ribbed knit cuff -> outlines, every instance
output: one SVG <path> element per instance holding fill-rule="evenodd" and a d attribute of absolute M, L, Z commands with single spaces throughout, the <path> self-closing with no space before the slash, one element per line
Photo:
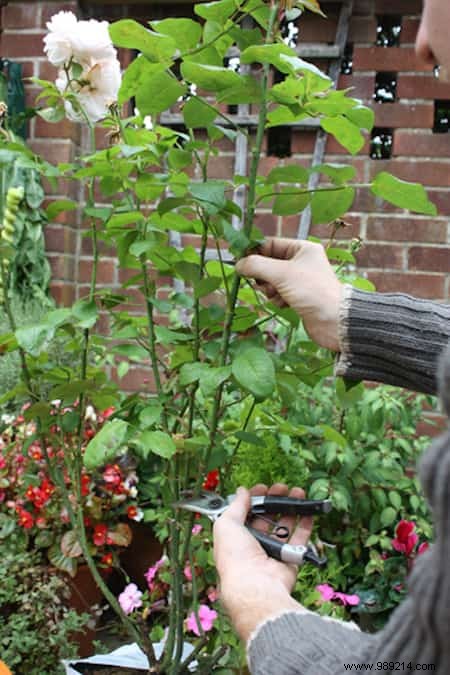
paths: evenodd
<path fill-rule="evenodd" d="M 337 359 L 335 370 L 336 375 L 355 380 L 371 380 L 399 386 L 426 393 L 436 394 L 436 373 L 439 356 L 450 338 L 450 306 L 401 294 L 368 293 L 346 285 L 340 310 L 339 336 L 341 352 Z"/>
<path fill-rule="evenodd" d="M 344 663 L 356 663 L 367 650 L 372 638 L 360 632 L 355 624 L 343 622 L 327 617 L 321 617 L 307 610 L 286 612 L 268 620 L 258 628 L 248 642 L 247 653 L 250 672 L 254 675 L 319 675 L 341 675 Z"/>

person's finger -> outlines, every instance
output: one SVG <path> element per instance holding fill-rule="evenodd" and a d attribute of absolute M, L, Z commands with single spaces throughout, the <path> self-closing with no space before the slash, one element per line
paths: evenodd
<path fill-rule="evenodd" d="M 236 495 L 230 505 L 223 514 L 220 519 L 232 520 L 240 524 L 244 524 L 247 518 L 248 513 L 251 507 L 249 491 L 243 487 L 239 487 L 236 492 Z"/>
<path fill-rule="evenodd" d="M 273 237 L 269 237 L 258 247 L 257 252 L 266 257 L 284 260 L 288 260 L 294 257 L 302 247 L 305 242 L 289 238 Z"/>
<path fill-rule="evenodd" d="M 294 516 L 283 516 L 278 520 L 277 527 L 282 527 L 288 530 L 290 535 L 288 539 L 281 537 L 277 534 L 276 528 L 274 529 L 273 536 L 287 543 L 288 542 L 292 545 L 306 545 L 310 538 L 313 520 L 312 517 L 303 517 L 299 519 Z M 305 499 L 305 491 L 298 487 L 293 487 L 289 493 L 289 497 L 297 499 Z"/>
<path fill-rule="evenodd" d="M 273 530 L 273 525 L 272 521 L 277 515 L 268 514 L 267 518 L 262 518 L 256 517 L 252 520 L 251 525 L 254 528 L 264 533 L 269 533 Z M 288 487 L 284 484 L 278 483 L 271 486 L 266 492 L 268 496 L 286 496 L 288 493 Z"/>
<path fill-rule="evenodd" d="M 267 282 L 276 287 L 280 280 L 285 274 L 285 269 L 286 261 L 278 260 L 258 254 L 253 254 L 243 258 L 236 263 L 235 270 L 240 276 L 253 278 L 260 281 Z"/>

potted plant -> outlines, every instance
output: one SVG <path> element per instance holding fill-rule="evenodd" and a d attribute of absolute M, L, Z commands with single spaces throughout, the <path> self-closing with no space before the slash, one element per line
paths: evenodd
<path fill-rule="evenodd" d="M 361 130 L 371 128 L 374 114 L 346 92 L 335 91 L 329 78 L 283 43 L 278 25 L 284 12 L 293 20 L 306 9 L 322 13 L 316 0 L 299 0 L 288 11 L 277 2 L 264 3 L 254 0 L 220 0 L 195 5 L 196 19 L 177 18 L 151 22 L 149 29 L 129 19 L 108 26 L 106 22 L 80 21 L 70 12 L 61 12 L 50 21 L 44 47 L 51 63 L 58 69 L 55 82 L 42 82 L 37 113 L 52 123 L 66 116 L 87 126 L 92 147 L 75 162 L 55 168 L 15 142 L 13 149 L 24 164 L 32 163 L 44 177 L 81 182 L 86 199 L 81 215 L 94 252 L 90 291 L 72 306 L 51 311 L 37 324 L 16 328 L 8 290 L 8 267 L 14 250 L 15 218 L 20 208 L 20 194 L 10 191 L 3 219 L 1 255 L 3 303 L 10 320 L 10 332 L 0 338 L 3 350 L 20 352 L 23 386 L 32 403 L 23 416 L 35 425 L 29 443 L 39 443 L 52 483 L 59 488 L 69 520 L 69 550 L 81 553 L 104 595 L 148 660 L 148 672 L 170 675 L 188 672 L 195 659 L 197 672 L 206 674 L 220 668 L 239 669 L 244 661 L 225 617 L 207 593 L 212 582 L 211 553 L 196 537 L 210 537 L 205 525 L 174 507 L 185 489 L 198 493 L 204 483 L 221 487 L 241 445 L 264 446 L 265 424 L 278 425 L 300 447 L 298 430 L 283 418 L 284 400 L 297 392 L 300 382 L 330 373 L 330 357 L 310 344 L 301 353 L 303 369 L 293 367 L 300 351 L 288 351 L 300 323 L 294 312 L 263 300 L 256 288 L 237 277 L 232 263 L 264 238 L 253 222 L 258 204 L 270 205 L 275 215 L 294 215 L 311 206 L 313 222 L 334 222 L 350 208 L 357 189 L 367 189 L 396 205 L 429 214 L 436 212 L 420 185 L 403 183 L 384 171 L 367 184 L 356 183 L 353 165 L 281 166 L 261 177 L 258 166 L 266 128 L 313 116 L 353 154 L 365 142 Z M 103 520 L 92 528 L 84 491 L 94 472 L 110 485 L 120 485 L 117 467 L 130 459 L 136 464 L 139 507 L 165 543 L 166 557 L 155 574 L 160 588 L 148 588 L 146 600 L 137 587 L 127 584 L 118 599 L 109 589 L 98 566 L 98 550 L 128 540 L 126 522 L 109 528 Z M 221 181 L 210 177 L 210 163 L 220 144 L 243 133 L 251 144 L 249 173 Z M 120 291 L 100 287 L 96 280 L 102 243 L 116 249 L 123 282 Z M 131 395 L 121 394 L 118 383 L 133 363 L 150 370 L 149 384 Z M 223 110 L 223 105 L 251 104 L 257 111 L 255 135 L 238 126 Z M 61 369 L 45 349 L 54 335 L 66 336 L 75 366 Z M 114 413 L 86 445 L 84 426 L 89 405 L 98 410 L 114 407 Z M 249 72 L 237 73 L 223 66 L 223 60 L 231 46 L 237 46 Z M 72 440 L 64 446 L 62 469 L 47 449 L 58 446 L 67 413 Z M 159 123 L 159 115 L 175 106 L 180 110 L 185 130 L 178 131 Z M 338 271 L 354 261 L 352 243 L 349 249 L 328 248 Z M 114 45 L 140 52 L 122 77 Z M 158 601 L 165 637 L 161 654 L 153 645 L 161 636 L 161 625 L 151 625 Z M 48 208 L 52 216 L 78 205 L 68 200 L 53 201 Z M 286 333 L 286 356 L 273 348 L 273 335 L 280 329 Z M 311 191 L 307 186 L 311 172 L 320 172 L 326 181 Z M 97 128 L 107 130 L 110 145 L 96 149 Z M 174 247 L 169 232 L 190 236 L 190 243 Z M 60 400 L 58 411 L 39 390 L 42 382 L 50 384 L 50 400 Z M 110 318 L 109 335 L 96 328 L 102 312 Z M 285 78 L 271 87 L 269 74 L 275 67 Z M 196 637 L 191 654 L 184 653 L 185 636 Z M 127 118 L 122 108 L 132 99 L 136 112 Z M 245 205 L 238 205 L 232 195 L 245 190 Z M 199 581 L 197 568 L 208 570 Z M 216 259 L 211 260 L 207 248 L 213 248 Z M 202 524 L 203 536 L 194 528 Z"/>

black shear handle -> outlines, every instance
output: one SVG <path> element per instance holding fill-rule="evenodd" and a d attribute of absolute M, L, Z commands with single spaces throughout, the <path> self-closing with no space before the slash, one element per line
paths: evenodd
<path fill-rule="evenodd" d="M 291 562 L 300 565 L 307 562 L 321 568 L 325 566 L 327 562 L 327 558 L 320 558 L 310 545 L 305 552 L 296 554 L 296 547 L 283 543 L 254 528 L 247 526 L 248 530 L 260 544 L 268 556 L 283 562 Z"/>
<path fill-rule="evenodd" d="M 285 515 L 313 516 L 317 514 L 328 513 L 331 509 L 331 502 L 328 500 L 310 500 L 279 496 L 266 496 L 261 503 L 253 505 L 251 511 L 253 515 L 264 514 L 274 514 L 279 513 Z"/>

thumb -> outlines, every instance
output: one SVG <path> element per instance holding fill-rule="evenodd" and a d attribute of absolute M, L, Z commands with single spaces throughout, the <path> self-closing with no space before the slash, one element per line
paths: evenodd
<path fill-rule="evenodd" d="M 244 524 L 246 520 L 251 507 L 250 494 L 248 490 L 243 487 L 239 487 L 236 492 L 236 496 L 224 513 L 221 519 L 226 518 Z"/>
<path fill-rule="evenodd" d="M 237 273 L 241 276 L 251 277 L 257 280 L 270 283 L 276 287 L 278 281 L 283 275 L 283 271 L 286 261 L 276 259 L 256 254 L 252 254 L 238 261 L 235 268 Z"/>

